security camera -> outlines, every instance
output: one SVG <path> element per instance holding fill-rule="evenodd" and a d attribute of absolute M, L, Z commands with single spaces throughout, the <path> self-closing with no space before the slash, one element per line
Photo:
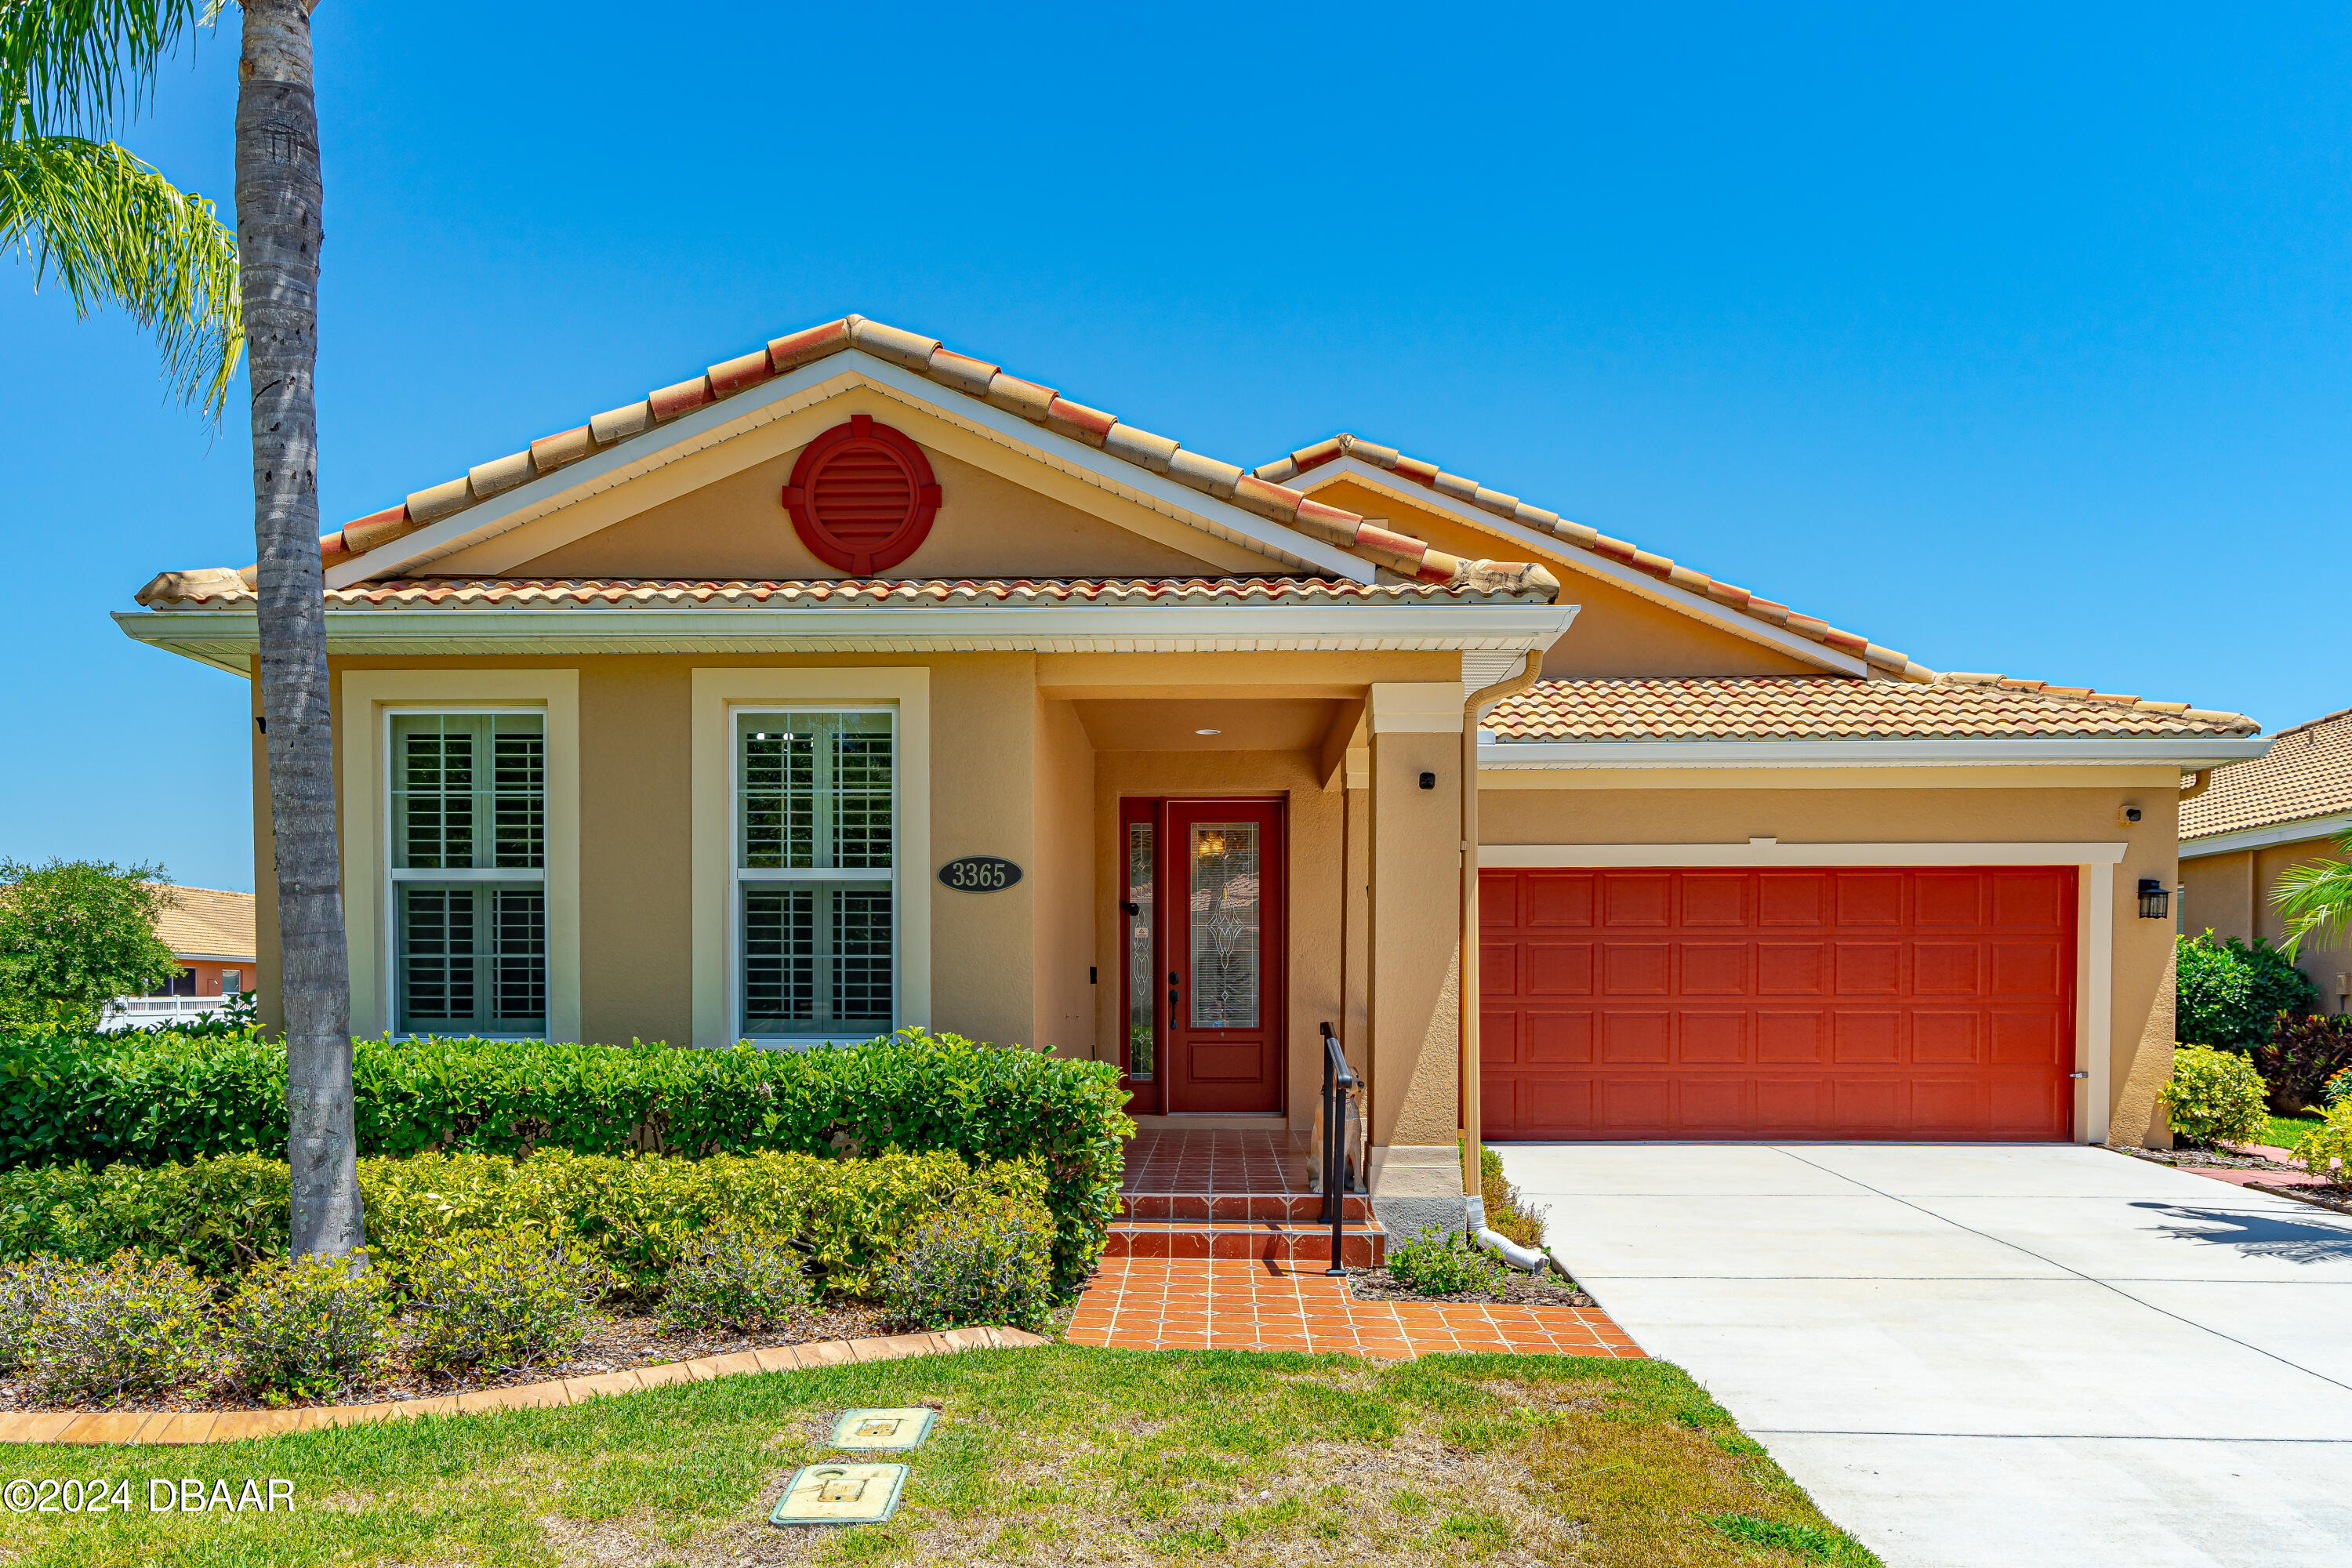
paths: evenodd
<path fill-rule="evenodd" d="M 2143 816 L 2142 808 L 2135 805 L 2126 805 L 2121 808 L 2120 816 L 2121 821 L 2125 826 L 2136 825 L 2142 821 Z"/>

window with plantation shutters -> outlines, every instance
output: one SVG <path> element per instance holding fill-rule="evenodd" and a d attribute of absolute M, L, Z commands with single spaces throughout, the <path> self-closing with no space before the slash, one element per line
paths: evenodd
<path fill-rule="evenodd" d="M 738 1033 L 743 1037 L 785 1041 L 863 1039 L 891 1031 L 896 1017 L 896 732 L 891 711 L 780 710 L 735 714 L 734 907 Z"/>
<path fill-rule="evenodd" d="M 545 1033 L 547 943 L 545 722 L 539 712 L 471 711 L 393 714 L 390 728 L 390 800 L 397 1030 L 405 1034 L 528 1036 Z"/>

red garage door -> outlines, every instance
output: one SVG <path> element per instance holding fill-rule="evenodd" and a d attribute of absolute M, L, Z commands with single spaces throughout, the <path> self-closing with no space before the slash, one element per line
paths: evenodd
<path fill-rule="evenodd" d="M 2064 1140 L 2072 1136 L 2075 875 L 2066 868 L 1765 869 L 1491 870 L 1481 872 L 1483 1121 L 1493 1139 L 1730 1138 Z"/>

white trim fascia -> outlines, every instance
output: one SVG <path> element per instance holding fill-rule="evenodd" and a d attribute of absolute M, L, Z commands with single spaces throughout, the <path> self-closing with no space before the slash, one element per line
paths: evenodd
<path fill-rule="evenodd" d="M 911 404 L 956 426 L 1029 454 L 1059 470 L 1221 539 L 1237 542 L 1292 565 L 1359 582 L 1372 581 L 1373 564 L 1300 532 L 940 384 L 853 347 L 677 417 L 660 427 L 654 442 L 638 436 L 481 501 L 326 571 L 331 589 L 413 574 L 413 569 L 455 553 L 779 417 L 863 385 Z"/>
<path fill-rule="evenodd" d="M 2185 860 L 2309 839 L 2335 838 L 2352 829 L 2352 813 L 2340 813 L 2179 840 L 2179 858 Z"/>
<path fill-rule="evenodd" d="M 329 610 L 325 617 L 331 651 L 340 656 L 502 655 L 615 652 L 900 652 L 996 651 L 1088 652 L 1486 650 L 1522 653 L 1545 649 L 1567 631 L 1580 608 L 1574 605 L 1391 605 L 1010 606 L 767 609 L 620 605 L 558 610 L 516 607 Z M 257 647 L 255 615 L 242 611 L 116 612 L 116 621 L 131 637 L 243 676 Z"/>
<path fill-rule="evenodd" d="M 1310 493 L 1345 477 L 1377 489 L 1403 504 L 1446 513 L 1468 524 L 1572 563 L 1572 569 L 1601 579 L 1641 596 L 1673 607 L 1739 636 L 1826 669 L 1864 677 L 1871 670 L 1867 661 L 1731 610 L 1702 595 L 1443 493 L 1399 480 L 1388 471 L 1352 457 L 1344 457 L 1293 477 L 1288 485 Z"/>
<path fill-rule="evenodd" d="M 1511 742 L 1481 731 L 1478 764 L 1481 771 L 1510 769 L 1703 769 L 1982 765 L 2105 764 L 2124 765 L 2176 764 L 2186 770 L 2248 760 L 2266 753 L 2270 739 L 2181 738 L 2176 739 L 2021 738 L 1797 741 L 1610 741 Z"/>
<path fill-rule="evenodd" d="M 2078 867 L 2084 940 L 2080 943 L 2084 1018 L 2080 1041 L 2081 1069 L 2087 1072 L 2081 1114 L 2076 1117 L 2077 1142 L 2106 1143 L 2110 1131 L 2112 1080 L 2116 864 L 2085 862 Z"/>
<path fill-rule="evenodd" d="M 257 953 L 231 954 L 187 952 L 175 952 L 172 954 L 175 961 L 184 963 L 195 962 L 216 963 L 232 965 L 257 963 Z"/>
<path fill-rule="evenodd" d="M 1649 867 L 2030 866 L 2120 865 L 2128 846 L 2122 842 L 1785 842 L 1761 837 L 1740 843 L 1622 844 L 1481 844 L 1480 864 L 1498 868 L 1556 868 Z"/>

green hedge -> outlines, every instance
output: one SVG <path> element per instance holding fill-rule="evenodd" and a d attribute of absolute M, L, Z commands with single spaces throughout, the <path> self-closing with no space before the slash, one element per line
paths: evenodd
<path fill-rule="evenodd" d="M 729 1223 L 786 1233 L 806 1252 L 813 1275 L 826 1289 L 861 1297 L 879 1294 L 902 1246 L 942 1215 L 1030 1212 L 1047 1196 L 1047 1174 L 1036 1161 L 971 1165 L 954 1152 L 890 1153 L 854 1161 L 773 1152 L 695 1160 L 635 1155 L 577 1155 L 551 1149 L 520 1158 L 471 1154 L 362 1159 L 359 1168 L 372 1254 L 398 1279 L 427 1242 L 469 1231 L 530 1229 L 580 1237 L 648 1298 L 688 1240 Z M 184 1262 L 205 1275 L 222 1279 L 288 1250 L 288 1171 L 283 1162 L 247 1152 L 172 1165 L 53 1166 L 0 1172 L 0 1262 L 47 1253 L 94 1263 L 126 1248 Z"/>
<path fill-rule="evenodd" d="M 842 1159 L 894 1150 L 952 1152 L 975 1163 L 1034 1159 L 1049 1173 L 1057 1287 L 1073 1289 L 1098 1254 L 1113 1214 L 1128 1122 L 1115 1067 L 911 1031 L 862 1046 L 794 1052 L 447 1039 L 355 1042 L 355 1117 L 362 1155 L 404 1155 L 429 1152 L 518 1154 L 546 1147 L 588 1155 L 645 1151 L 699 1156 L 780 1150 Z M 184 1163 L 214 1154 L 282 1151 L 286 1135 L 283 1047 L 248 1035 L 208 1037 L 142 1034 L 0 1038 L 0 1167 Z"/>

